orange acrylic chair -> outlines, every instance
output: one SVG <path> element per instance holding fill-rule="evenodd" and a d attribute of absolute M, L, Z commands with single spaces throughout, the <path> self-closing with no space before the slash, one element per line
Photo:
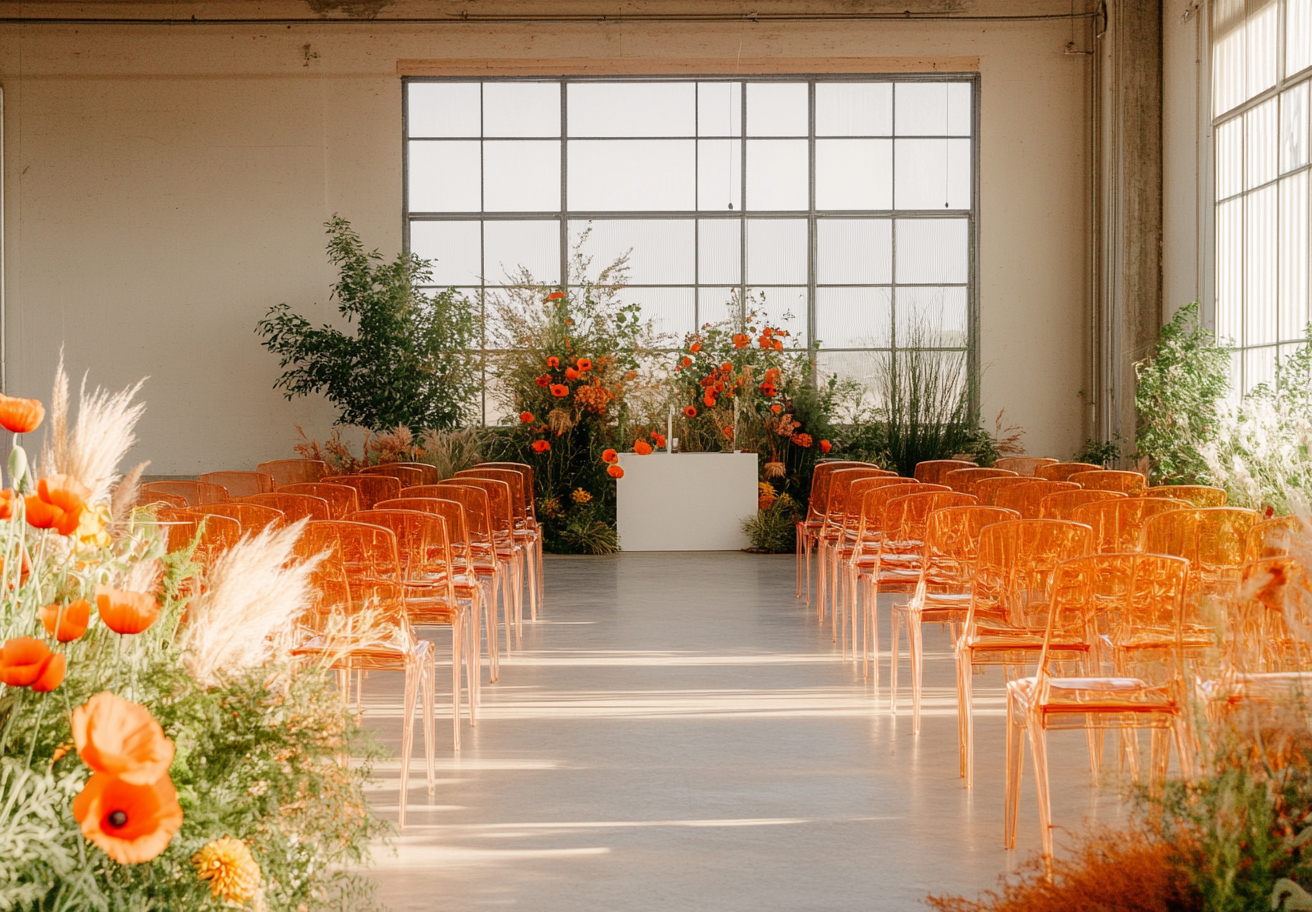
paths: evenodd
<path fill-rule="evenodd" d="M 438 484 L 407 489 L 407 496 L 456 500 L 465 510 L 471 551 L 477 576 L 492 587 L 491 610 L 495 616 L 498 592 L 505 628 L 505 649 L 510 653 L 512 629 L 519 641 L 523 635 L 516 625 L 517 613 L 512 575 L 512 556 L 497 533 L 498 528 L 491 492 L 470 479 L 464 483 L 450 478 Z"/>
<path fill-rule="evenodd" d="M 151 482 L 141 486 L 139 496 L 159 494 L 169 494 L 183 498 L 189 506 L 229 502 L 230 498 L 224 487 L 197 481 L 179 481 Z"/>
<path fill-rule="evenodd" d="M 1004 488 L 1033 483 L 1035 479 L 1030 476 L 1019 474 L 1008 475 L 982 479 L 975 486 L 974 494 L 982 505 L 997 505 L 997 499 Z"/>
<path fill-rule="evenodd" d="M 390 475 L 370 474 L 372 475 L 341 475 L 331 476 L 327 481 L 332 484 L 352 487 L 358 492 L 361 509 L 371 509 L 380 500 L 392 499 L 401 496 L 402 484 L 398 479 Z"/>
<path fill-rule="evenodd" d="M 834 627 L 834 639 L 837 639 L 837 609 L 840 602 L 838 569 L 845 542 L 843 531 L 845 523 L 855 518 L 850 515 L 860 510 L 860 504 L 854 504 L 851 495 L 852 486 L 857 482 L 873 479 L 898 479 L 884 470 L 871 466 L 849 466 L 834 471 L 830 477 L 827 510 L 823 525 L 815 537 L 817 556 L 818 590 L 818 618 L 822 621 L 827 605 Z"/>
<path fill-rule="evenodd" d="M 203 472 L 199 477 L 200 482 L 224 487 L 231 499 L 260 494 L 269 493 L 274 490 L 275 484 L 273 477 L 262 472 L 236 471 Z"/>
<path fill-rule="evenodd" d="M 516 501 L 515 492 L 510 483 L 503 480 L 472 476 L 457 476 L 452 479 L 439 483 L 438 488 L 454 485 L 474 486 L 484 490 L 488 496 L 488 508 L 492 523 L 492 540 L 498 557 L 506 566 L 516 615 L 515 626 L 517 642 L 522 638 L 523 621 L 525 565 L 528 558 L 528 546 L 515 536 L 516 514 Z"/>
<path fill-rule="evenodd" d="M 1178 510 L 1151 516 L 1144 523 L 1141 549 L 1146 553 L 1160 553 L 1184 558 L 1190 562 L 1191 589 L 1188 597 L 1191 608 L 1201 607 L 1203 599 L 1212 596 L 1230 597 L 1237 586 L 1245 557 L 1249 534 L 1259 518 L 1255 511 L 1240 508 L 1222 507 Z"/>
<path fill-rule="evenodd" d="M 1247 536 L 1245 546 L 1245 561 L 1249 563 L 1269 558 L 1288 556 L 1299 540 L 1308 541 L 1312 540 L 1312 528 L 1297 516 L 1288 515 L 1259 521 L 1250 530 Z"/>
<path fill-rule="evenodd" d="M 1124 499 L 1126 495 L 1116 492 L 1100 490 L 1086 490 L 1080 489 L 1049 494 L 1041 499 L 1039 506 L 1039 519 L 1070 519 L 1074 510 L 1085 504 L 1115 499 Z"/>
<path fill-rule="evenodd" d="M 454 478 L 485 478 L 504 482 L 510 486 L 514 513 L 513 538 L 524 549 L 525 557 L 524 563 L 530 597 L 530 619 L 536 622 L 542 585 L 542 541 L 533 510 L 534 495 L 530 478 L 517 469 L 508 467 L 491 467 L 484 464 L 457 472 Z"/>
<path fill-rule="evenodd" d="M 167 547 L 170 552 L 189 546 L 193 541 L 197 541 L 195 557 L 202 565 L 208 565 L 240 541 L 243 533 L 239 521 L 225 516 L 209 516 L 186 509 L 159 508 L 156 512 L 157 521 L 167 528 Z"/>
<path fill-rule="evenodd" d="M 957 492 L 977 496 L 978 484 L 987 479 L 1010 477 L 1018 477 L 1017 473 L 1004 469 L 972 467 L 971 468 L 957 469 L 944 473 L 941 477 L 941 482 Z"/>
<path fill-rule="evenodd" d="M 812 474 L 806 516 L 796 523 L 797 597 L 802 598 L 803 571 L 805 571 L 807 605 L 811 599 L 811 555 L 816 538 L 823 527 L 827 516 L 829 483 L 833 472 L 841 468 L 869 464 L 851 461 L 836 460 L 816 463 Z"/>
<path fill-rule="evenodd" d="M 1018 512 L 1025 519 L 1040 519 L 1040 506 L 1044 497 L 1059 492 L 1079 490 L 1079 486 L 1071 483 L 1050 481 L 1039 479 L 1023 484 L 1008 486 L 998 491 L 995 497 L 995 505 Z"/>
<path fill-rule="evenodd" d="M 966 460 L 942 459 L 940 460 L 928 460 L 917 463 L 913 473 L 915 479 L 924 483 L 935 484 L 942 484 L 944 475 L 954 470 L 979 467 L 976 462 Z"/>
<path fill-rule="evenodd" d="M 1023 759 L 1022 730 L 1028 733 L 1036 780 L 1044 862 L 1050 869 L 1053 849 L 1046 732 L 1057 729 L 1083 729 L 1100 743 L 1103 729 L 1133 730 L 1146 728 L 1152 731 L 1154 781 L 1165 780 L 1170 737 L 1173 733 L 1185 775 L 1192 767 L 1192 739 L 1187 727 L 1182 650 L 1178 648 L 1188 573 L 1187 561 L 1167 556 L 1134 553 L 1098 555 L 1071 560 L 1058 566 L 1053 583 L 1036 675 L 1008 683 L 1007 798 L 1004 815 L 1004 841 L 1008 848 L 1014 847 Z M 1100 668 L 1096 641 L 1105 637 L 1112 643 L 1116 658 L 1114 668 Z M 1146 627 L 1161 630 L 1153 649 L 1137 649 L 1136 636 Z M 1073 663 L 1079 666 L 1076 676 L 1063 676 L 1057 663 Z M 1090 759 L 1096 756 L 1090 739 Z"/>
<path fill-rule="evenodd" d="M 208 515 L 228 517 L 237 521 L 243 534 L 258 532 L 270 526 L 280 526 L 286 523 L 285 514 L 278 510 L 256 504 L 241 502 L 202 505 L 190 508 L 194 512 Z"/>
<path fill-rule="evenodd" d="M 400 463 L 386 463 L 373 466 L 369 466 L 358 469 L 356 474 L 365 475 L 382 475 L 395 478 L 401 482 L 402 487 L 406 487 L 425 484 L 425 474 L 422 470 Z"/>
<path fill-rule="evenodd" d="M 353 486 L 325 482 L 298 483 L 279 488 L 277 493 L 305 495 L 320 498 L 328 504 L 330 519 L 339 520 L 361 508 L 360 493 Z"/>
<path fill-rule="evenodd" d="M 1104 466 L 1079 462 L 1067 462 L 1065 463 L 1055 463 L 1039 467 L 1036 471 L 1036 476 L 1041 479 L 1053 481 L 1068 481 L 1071 475 L 1088 471 L 1102 471 Z"/>
<path fill-rule="evenodd" d="M 1132 496 L 1143 495 L 1146 491 L 1148 486 L 1146 477 L 1140 473 L 1129 471 L 1095 470 L 1074 473 L 1065 480 L 1081 485 L 1085 489 L 1092 490 L 1113 491 Z"/>
<path fill-rule="evenodd" d="M 994 468 L 1008 469 L 1022 476 L 1035 477 L 1038 467 L 1057 464 L 1059 460 L 1047 457 L 1014 456 L 998 458 L 994 463 Z"/>
<path fill-rule="evenodd" d="M 539 603 L 545 603 L 545 588 L 543 572 L 544 553 L 541 528 L 536 516 L 535 500 L 536 496 L 535 478 L 532 467 L 526 464 L 507 462 L 488 462 L 479 464 L 474 468 L 483 469 L 498 469 L 516 471 L 522 476 L 527 520 L 526 529 L 535 537 L 537 566 L 538 598 Z M 434 467 L 428 467 L 433 469 L 433 479 L 430 483 L 436 483 L 441 479 Z"/>
<path fill-rule="evenodd" d="M 256 466 L 256 470 L 273 478 L 276 489 L 292 484 L 317 482 L 331 473 L 331 468 L 328 463 L 319 460 L 301 459 L 287 459 L 263 462 Z"/>
<path fill-rule="evenodd" d="M 1043 649 L 1048 599 L 1052 577 L 1060 562 L 1088 554 L 1093 542 L 1089 526 L 1062 520 L 1021 520 L 991 524 L 980 531 L 969 611 L 956 647 L 958 708 L 961 771 L 966 787 L 973 787 L 973 719 L 972 680 L 976 666 L 1002 666 L 1005 673 L 1035 662 Z"/>
<path fill-rule="evenodd" d="M 1188 509 L 1191 505 L 1185 502 L 1165 498 L 1143 497 L 1124 497 L 1089 502 L 1074 508 L 1066 518 L 1088 525 L 1093 531 L 1094 553 L 1118 553 L 1139 551 L 1143 525 L 1150 516 L 1181 509 Z"/>
<path fill-rule="evenodd" d="M 187 500 L 179 495 L 160 492 L 154 492 L 139 490 L 134 506 L 142 507 L 156 505 L 161 505 L 184 509 L 188 506 Z"/>
<path fill-rule="evenodd" d="M 912 689 L 912 732 L 919 735 L 923 672 L 923 649 L 922 628 L 925 623 L 947 623 L 953 631 L 964 622 L 969 611 L 978 541 L 982 530 L 989 525 L 1020 519 L 1015 511 L 992 506 L 960 505 L 941 495 L 921 495 L 903 499 L 911 509 L 904 515 L 921 527 L 912 531 L 899 531 L 899 537 L 905 534 L 919 535 L 924 543 L 912 597 L 906 604 L 893 606 L 890 711 L 896 714 L 899 649 L 899 627 L 907 629 Z M 927 510 L 923 519 L 917 515 L 920 500 Z"/>
<path fill-rule="evenodd" d="M 329 503 L 325 498 L 304 494 L 276 492 L 268 494 L 253 495 L 241 499 L 241 503 L 249 503 L 277 510 L 284 514 L 290 523 L 302 519 L 325 521 L 333 518 Z"/>
<path fill-rule="evenodd" d="M 1228 495 L 1224 489 L 1209 486 L 1197 485 L 1160 485 L 1148 489 L 1146 493 L 1150 496 L 1171 498 L 1188 501 L 1199 508 L 1223 507 L 1228 505 Z"/>
<path fill-rule="evenodd" d="M 441 480 L 440 470 L 435 466 L 427 463 L 417 462 L 402 462 L 397 464 L 403 467 L 418 470 L 421 474 L 421 484 L 434 484 Z"/>

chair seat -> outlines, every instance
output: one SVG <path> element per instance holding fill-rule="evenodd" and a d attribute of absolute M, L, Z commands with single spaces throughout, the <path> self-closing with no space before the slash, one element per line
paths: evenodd
<path fill-rule="evenodd" d="M 1150 685 L 1140 679 L 1124 677 L 1051 677 L 1047 679 L 1047 697 L 1040 706 L 1034 706 L 1037 677 L 1030 676 L 1009 683 L 1008 688 L 1022 706 L 1035 709 L 1045 714 L 1100 712 L 1105 713 L 1179 712 L 1179 704 L 1172 695 L 1170 685 L 1158 686 Z"/>

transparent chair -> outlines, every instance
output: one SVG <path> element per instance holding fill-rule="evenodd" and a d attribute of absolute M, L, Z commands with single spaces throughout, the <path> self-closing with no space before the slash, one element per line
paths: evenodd
<path fill-rule="evenodd" d="M 183 496 L 161 492 L 154 492 L 139 490 L 134 506 L 164 505 L 182 509 L 187 508 L 188 502 Z"/>
<path fill-rule="evenodd" d="M 1129 471 L 1096 470 L 1075 473 L 1065 480 L 1081 485 L 1085 489 L 1090 490 L 1113 491 L 1132 496 L 1145 494 L 1148 486 L 1146 477 L 1140 473 Z"/>
<path fill-rule="evenodd" d="M 806 515 L 796 523 L 797 573 L 797 597 L 801 599 L 803 574 L 806 579 L 806 597 L 809 606 L 811 598 L 811 555 L 816 537 L 823 526 L 827 514 L 829 481 L 832 473 L 840 468 L 868 464 L 849 461 L 836 460 L 817 463 L 813 471 Z"/>
<path fill-rule="evenodd" d="M 1198 508 L 1219 507 L 1228 506 L 1228 495 L 1224 489 L 1214 487 L 1198 485 L 1162 485 L 1149 488 L 1146 493 L 1150 496 L 1171 498 L 1188 501 Z"/>
<path fill-rule="evenodd" d="M 261 472 L 237 471 L 219 471 L 199 474 L 199 481 L 223 487 L 227 491 L 230 498 L 237 498 L 273 492 L 275 485 L 273 477 Z"/>
<path fill-rule="evenodd" d="M 1035 479 L 1030 476 L 1017 474 L 983 479 L 976 484 L 974 493 L 981 505 L 997 505 L 997 499 L 1004 488 L 1033 483 Z"/>
<path fill-rule="evenodd" d="M 333 518 L 329 503 L 324 498 L 305 494 L 275 492 L 275 493 L 255 495 L 244 498 L 240 502 L 253 504 L 274 509 L 283 513 L 289 522 L 305 519 L 325 521 Z"/>
<path fill-rule="evenodd" d="M 1173 733 L 1185 775 L 1192 768 L 1192 739 L 1187 729 L 1183 652 L 1179 646 L 1189 565 L 1184 560 L 1158 554 L 1100 554 L 1060 563 L 1053 580 L 1036 675 L 1008 683 L 1007 799 L 1004 815 L 1004 841 L 1008 848 L 1014 847 L 1023 757 L 1022 731 L 1026 731 L 1031 745 L 1039 804 L 1043 859 L 1050 868 L 1053 850 L 1046 735 L 1052 729 L 1082 729 L 1090 734 L 1090 761 L 1096 764 L 1094 741 L 1106 729 L 1151 729 L 1154 782 L 1165 780 L 1170 737 Z M 1096 643 L 1104 639 L 1113 645 L 1113 668 L 1102 668 Z M 1154 631 L 1151 648 L 1142 648 L 1136 637 L 1145 630 Z M 1061 665 L 1074 665 L 1075 676 L 1063 676 Z"/>
<path fill-rule="evenodd" d="M 193 512 L 209 515 L 229 517 L 237 521 L 243 534 L 258 532 L 270 526 L 280 526 L 286 523 L 286 516 L 280 511 L 269 507 L 243 502 L 201 505 L 190 508 Z"/>
<path fill-rule="evenodd" d="M 159 494 L 168 494 L 183 498 L 190 507 L 203 504 L 226 503 L 230 500 L 226 489 L 220 486 L 197 481 L 158 481 L 141 485 L 139 496 Z"/>
<path fill-rule="evenodd" d="M 439 483 L 438 488 L 457 484 L 476 487 L 486 491 L 488 508 L 492 524 L 492 542 L 498 558 L 505 565 L 510 585 L 509 589 L 515 609 L 515 627 L 517 642 L 522 639 L 524 612 L 524 564 L 528 557 L 528 549 L 525 543 L 515 538 L 515 495 L 510 483 L 501 480 L 472 476 L 457 476 L 452 479 Z"/>
<path fill-rule="evenodd" d="M 907 633 L 912 689 L 912 732 L 919 735 L 923 672 L 923 651 L 922 628 L 925 623 L 946 623 L 956 634 L 956 629 L 965 619 L 969 611 L 978 540 L 983 529 L 989 525 L 1020 519 L 1015 511 L 995 507 L 954 503 L 942 495 L 914 495 L 901 500 L 907 505 L 898 537 L 919 535 L 924 542 L 920 564 L 911 588 L 912 596 L 906 604 L 893 606 L 890 700 L 890 711 L 896 714 L 898 692 L 899 628 L 904 627 Z"/>
<path fill-rule="evenodd" d="M 434 484 L 441 480 L 440 470 L 435 466 L 427 463 L 415 462 L 402 462 L 397 465 L 407 468 L 419 471 L 421 475 L 421 484 Z"/>
<path fill-rule="evenodd" d="M 1014 456 L 1000 458 L 994 461 L 994 468 L 1007 469 L 1022 476 L 1035 477 L 1038 467 L 1057 464 L 1059 460 L 1047 457 Z"/>
<path fill-rule="evenodd" d="M 1123 497 L 1089 502 L 1074 508 L 1066 518 L 1088 525 L 1093 531 L 1094 553 L 1118 553 L 1139 551 L 1143 525 L 1150 516 L 1192 507 L 1187 502 L 1161 498 L 1139 497 Z"/>
<path fill-rule="evenodd" d="M 530 485 L 530 479 L 522 472 L 515 468 L 480 465 L 474 468 L 458 471 L 454 477 L 486 478 L 505 482 L 510 486 L 512 497 L 511 501 L 514 512 L 513 538 L 523 548 L 525 556 L 524 565 L 530 598 L 530 620 L 537 621 L 540 596 L 542 592 L 542 541 L 533 512 L 534 493 Z"/>
<path fill-rule="evenodd" d="M 997 478 L 1018 477 L 1016 473 L 1003 469 L 973 467 L 948 471 L 941 476 L 941 482 L 957 492 L 977 496 L 978 485 L 984 480 Z"/>
<path fill-rule="evenodd" d="M 358 491 L 353 486 L 325 482 L 292 484 L 278 489 L 278 493 L 305 495 L 320 498 L 328 504 L 331 519 L 339 520 L 361 508 L 361 499 Z"/>
<path fill-rule="evenodd" d="M 949 472 L 960 469 L 978 467 L 975 462 L 964 460 L 943 459 L 945 460 L 930 460 L 917 463 L 913 475 L 915 479 L 924 483 L 935 484 L 941 484 L 943 476 Z"/>
<path fill-rule="evenodd" d="M 187 509 L 160 508 L 156 513 L 158 521 L 167 527 L 167 549 L 171 552 L 188 546 L 199 537 L 194 557 L 203 565 L 207 566 L 241 540 L 243 534 L 239 521 L 225 516 L 209 516 Z"/>
<path fill-rule="evenodd" d="M 1053 481 L 1068 481 L 1071 475 L 1088 471 L 1102 471 L 1104 466 L 1078 462 L 1067 462 L 1044 465 L 1036 469 L 1036 476 L 1041 479 Z"/>
<path fill-rule="evenodd" d="M 362 509 L 371 509 L 380 500 L 392 499 L 401 496 L 401 481 L 390 475 L 371 474 L 373 475 L 333 475 L 327 481 L 332 484 L 352 487 L 357 491 Z"/>
<path fill-rule="evenodd" d="M 1070 519 L 1074 510 L 1086 504 L 1115 499 L 1123 499 L 1127 496 L 1118 492 L 1098 490 L 1082 490 L 1066 491 L 1049 494 L 1039 502 L 1039 519 Z"/>
<path fill-rule="evenodd" d="M 1040 519 L 1040 506 L 1044 497 L 1058 492 L 1079 490 L 1079 486 L 1071 483 L 1040 480 L 1032 480 L 1025 484 L 1012 485 L 999 490 L 995 497 L 995 505 L 1018 512 L 1025 519 Z"/>
<path fill-rule="evenodd" d="M 851 466 L 838 469 L 832 473 L 829 484 L 827 509 L 823 524 L 815 538 L 817 557 L 818 593 L 817 606 L 818 619 L 822 621 L 827 607 L 830 614 L 833 637 L 837 641 L 837 617 L 840 600 L 838 570 L 844 544 L 843 529 L 851 513 L 859 512 L 860 504 L 852 504 L 851 491 L 853 483 L 873 479 L 897 479 L 881 469 L 871 466 Z"/>
<path fill-rule="evenodd" d="M 1156 553 L 1182 557 L 1189 561 L 1191 581 L 1189 603 L 1192 608 L 1200 608 L 1204 600 L 1212 596 L 1231 597 L 1238 584 L 1250 531 L 1257 523 L 1258 515 L 1255 511 L 1239 508 L 1223 507 L 1177 510 L 1149 517 L 1144 523 L 1141 549 L 1146 553 Z"/>
<path fill-rule="evenodd" d="M 967 787 L 973 787 L 973 716 L 972 681 L 975 667 L 1002 666 L 1008 678 L 1015 669 L 1036 662 L 1043 647 L 1051 578 L 1060 562 L 1088 554 L 1093 540 L 1089 527 L 1065 520 L 1021 520 L 991 524 L 980 531 L 969 612 L 956 647 L 958 709 L 961 773 Z"/>
<path fill-rule="evenodd" d="M 501 469 L 519 472 L 523 480 L 522 490 L 525 496 L 526 530 L 532 534 L 536 548 L 537 580 L 537 596 L 539 604 L 545 604 L 544 551 L 541 527 L 537 520 L 535 504 L 536 494 L 535 478 L 533 468 L 527 464 L 508 462 L 480 463 L 476 468 L 483 469 Z M 432 481 L 427 483 L 435 483 L 441 479 L 434 468 Z"/>
<path fill-rule="evenodd" d="M 319 460 L 301 459 L 287 459 L 264 462 L 257 465 L 256 471 L 273 477 L 276 489 L 292 484 L 317 482 L 332 472 L 328 463 Z"/>
<path fill-rule="evenodd" d="M 1288 556 L 1298 541 L 1312 541 L 1312 530 L 1306 522 L 1293 514 L 1259 521 L 1253 525 L 1246 538 L 1245 547 L 1245 562 L 1250 563 L 1268 558 Z"/>
<path fill-rule="evenodd" d="M 516 611 L 513 604 L 512 568 L 509 555 L 498 545 L 495 535 L 496 525 L 493 514 L 491 496 L 487 490 L 471 483 L 461 483 L 453 478 L 438 484 L 407 489 L 407 496 L 455 500 L 464 508 L 474 569 L 479 579 L 487 582 L 491 586 L 492 596 L 489 609 L 495 614 L 499 594 L 505 628 L 505 650 L 510 653 L 512 629 L 520 637 L 520 632 L 515 626 Z"/>
<path fill-rule="evenodd" d="M 422 470 L 400 463 L 386 463 L 373 466 L 369 466 L 358 469 L 356 474 L 365 475 L 382 475 L 394 478 L 401 482 L 402 487 L 406 487 L 425 484 L 425 474 Z"/>

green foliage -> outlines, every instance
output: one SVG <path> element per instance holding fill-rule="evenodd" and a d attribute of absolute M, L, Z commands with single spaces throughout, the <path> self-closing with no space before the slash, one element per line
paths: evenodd
<path fill-rule="evenodd" d="M 1199 319 L 1199 305 L 1195 302 L 1179 309 L 1171 321 L 1162 328 L 1153 356 L 1135 365 L 1137 377 L 1135 403 L 1140 423 L 1136 437 L 1138 454 L 1152 461 L 1154 475 L 1159 482 L 1205 483 L 1208 477 L 1207 463 L 1200 450 L 1216 433 L 1218 404 L 1229 392 L 1228 368 L 1231 356 L 1228 350 L 1218 345 L 1213 333 L 1202 326 Z"/>
<path fill-rule="evenodd" d="M 275 384 L 288 398 L 322 392 L 340 411 L 338 422 L 379 430 L 403 426 L 418 429 L 455 427 L 471 413 L 480 387 L 474 350 L 480 345 L 479 320 L 468 300 L 451 289 L 428 296 L 418 289 L 431 276 L 431 263 L 406 252 L 387 264 L 377 250 L 368 253 L 347 221 L 337 216 L 327 222 L 329 259 L 341 272 L 332 294 L 344 319 L 357 325 L 353 336 L 327 324 L 317 329 L 283 303 L 273 307 L 256 328 L 266 348 L 280 357 L 280 368 L 287 368 Z"/>
<path fill-rule="evenodd" d="M 1111 463 L 1121 458 L 1121 448 L 1117 442 L 1108 441 L 1100 443 L 1092 438 L 1086 438 L 1083 447 L 1071 457 L 1071 461 L 1107 466 Z"/>
<path fill-rule="evenodd" d="M 554 521 L 548 525 L 548 542 L 553 553 L 567 553 L 601 555 L 614 553 L 619 550 L 617 530 L 613 521 L 609 521 L 602 507 L 594 503 L 574 504 L 559 514 L 553 516 Z"/>
<path fill-rule="evenodd" d="M 759 509 L 757 514 L 744 521 L 742 527 L 752 543 L 749 550 L 766 553 L 793 553 L 796 548 L 796 522 L 799 517 L 798 504 L 787 494 L 781 494 L 767 506 Z"/>

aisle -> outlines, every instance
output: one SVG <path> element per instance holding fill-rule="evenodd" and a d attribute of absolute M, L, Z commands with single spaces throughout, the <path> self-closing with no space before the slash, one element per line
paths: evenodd
<path fill-rule="evenodd" d="M 484 696 L 478 728 L 467 731 L 460 759 L 450 759 L 449 724 L 438 724 L 438 788 L 430 806 L 419 772 L 412 774 L 408 825 L 395 854 L 376 853 L 380 898 L 395 911 L 516 908 L 538 912 L 636 912 L 640 910 L 914 910 L 928 890 L 968 892 L 991 886 L 1013 860 L 1001 847 L 1003 724 L 998 672 L 977 678 L 977 787 L 971 792 L 959 786 L 952 664 L 945 635 L 927 631 L 929 706 L 920 738 L 912 740 L 908 714 L 888 716 L 886 685 L 876 699 L 858 670 L 837 660 L 828 634 L 794 597 L 792 557 L 692 553 L 591 558 L 547 557 L 548 610 Z M 1054 814 L 1074 828 L 1087 814 L 1117 820 L 1121 805 L 1113 788 L 1090 788 L 1082 734 L 1053 737 Z M 1026 776 L 1017 858 L 1038 845 L 1032 781 Z M 386 817 L 396 815 L 396 764 L 382 764 L 375 804 Z M 392 746 L 398 725 L 379 701 L 365 719 Z M 365 689 L 369 705 L 399 683 L 374 674 Z"/>

